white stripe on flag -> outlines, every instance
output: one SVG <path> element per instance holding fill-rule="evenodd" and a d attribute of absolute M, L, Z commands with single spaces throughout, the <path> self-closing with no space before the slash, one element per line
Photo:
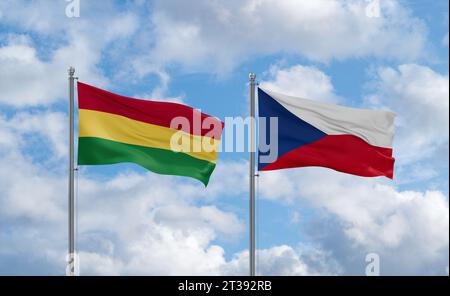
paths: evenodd
<path fill-rule="evenodd" d="M 395 114 L 388 111 L 383 111 L 363 109 L 351 108 L 299 98 L 285 95 L 262 89 L 265 92 L 289 111 L 306 122 L 329 135 L 338 135 L 349 134 L 357 136 L 374 146 L 392 148 L 394 129 L 394 122 Z"/>

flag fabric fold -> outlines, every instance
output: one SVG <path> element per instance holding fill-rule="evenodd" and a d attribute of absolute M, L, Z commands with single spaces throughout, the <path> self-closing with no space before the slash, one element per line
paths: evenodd
<path fill-rule="evenodd" d="M 125 97 L 82 83 L 78 82 L 79 133 L 78 152 L 78 165 L 101 165 L 128 162 L 137 164 L 153 172 L 161 174 L 192 177 L 207 185 L 216 164 L 223 125 L 221 121 L 217 119 L 192 108 L 178 103 L 150 101 Z M 188 143 L 187 148 L 180 151 L 172 149 L 174 139 Z M 175 118 L 181 118 L 185 124 L 172 124 Z"/>
<path fill-rule="evenodd" d="M 259 170 L 265 171 L 299 167 L 317 166 L 330 168 L 342 172 L 366 177 L 385 176 L 392 179 L 395 160 L 392 156 L 392 147 L 394 131 L 394 122 L 395 114 L 391 112 L 351 108 L 288 96 L 259 88 L 258 95 L 259 116 L 268 118 L 273 117 L 278 117 L 278 131 L 271 131 L 269 126 L 265 130 L 266 135 L 261 135 L 264 131 L 260 127 L 260 138 L 270 139 L 269 132 L 278 132 L 278 156 L 276 160 L 270 163 L 261 163 L 261 156 L 267 154 L 260 151 L 258 166 Z"/>

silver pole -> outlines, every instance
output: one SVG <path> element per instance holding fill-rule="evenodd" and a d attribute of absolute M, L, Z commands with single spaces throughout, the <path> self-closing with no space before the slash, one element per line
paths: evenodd
<path fill-rule="evenodd" d="M 251 118 L 250 123 L 250 166 L 249 170 L 250 176 L 250 188 L 249 192 L 250 196 L 249 216 L 250 222 L 250 230 L 249 228 L 250 236 L 250 276 L 255 276 L 256 266 L 255 257 L 256 259 L 255 236 L 255 87 L 256 83 L 255 82 L 256 76 L 253 72 L 249 74 L 250 88 L 250 114 Z"/>
<path fill-rule="evenodd" d="M 68 204 L 68 209 L 69 213 L 68 218 L 68 232 L 69 236 L 68 257 L 68 275 L 75 276 L 75 209 L 74 186 L 74 84 L 75 76 L 74 78 L 75 70 L 72 66 L 68 69 L 69 79 L 69 146 L 69 180 L 68 197 L 69 195 Z"/>

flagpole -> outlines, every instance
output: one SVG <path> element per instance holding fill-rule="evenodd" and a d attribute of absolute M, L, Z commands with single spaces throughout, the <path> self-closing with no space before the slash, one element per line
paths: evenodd
<path fill-rule="evenodd" d="M 69 237 L 68 254 L 68 271 L 66 274 L 70 276 L 75 276 L 75 217 L 75 209 L 74 186 L 74 84 L 75 76 L 74 78 L 75 70 L 72 66 L 68 69 L 69 79 L 69 161 L 68 206 L 68 233 Z"/>
<path fill-rule="evenodd" d="M 250 88 L 250 118 L 251 116 L 250 125 L 250 166 L 249 170 L 250 176 L 249 184 L 250 188 L 249 192 L 250 196 L 249 201 L 250 202 L 249 209 L 249 217 L 250 221 L 249 225 L 250 227 L 249 231 L 250 239 L 250 251 L 249 249 L 250 257 L 250 276 L 255 276 L 256 266 L 255 257 L 256 259 L 255 236 L 255 87 L 256 83 L 255 82 L 256 76 L 253 72 L 249 74 Z"/>

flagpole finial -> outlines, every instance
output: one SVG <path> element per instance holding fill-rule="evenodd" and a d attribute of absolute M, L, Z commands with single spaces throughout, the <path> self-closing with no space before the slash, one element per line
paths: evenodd
<path fill-rule="evenodd" d="M 249 73 L 249 80 L 253 82 L 253 80 L 254 82 L 256 78 L 256 74 L 254 73 Z"/>
<path fill-rule="evenodd" d="M 72 76 L 70 77 L 74 76 L 75 72 L 75 68 L 71 66 L 70 68 L 69 66 L 68 72 L 69 76 Z"/>

